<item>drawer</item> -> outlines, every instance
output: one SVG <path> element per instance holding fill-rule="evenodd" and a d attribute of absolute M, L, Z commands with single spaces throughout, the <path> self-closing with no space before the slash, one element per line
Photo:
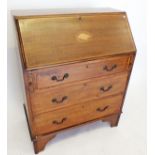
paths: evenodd
<path fill-rule="evenodd" d="M 31 93 L 31 99 L 33 114 L 36 115 L 41 113 L 50 111 L 65 107 L 65 106 L 69 106 L 73 104 L 81 102 L 104 97 L 120 93 L 124 91 L 126 85 L 128 74 L 127 72 L 119 74 L 120 73 L 114 75 L 116 76 L 111 75 L 104 77 L 95 78 L 87 80 L 86 80 L 72 84 L 60 85 L 59 87 L 51 88 L 53 89 L 48 89 L 48 91 L 44 91 L 36 93 Z"/>
<path fill-rule="evenodd" d="M 95 119 L 104 117 L 112 114 L 119 113 L 123 97 L 121 96 L 123 95 L 117 95 L 119 96 L 108 97 L 104 99 L 97 100 L 93 100 L 89 102 L 86 102 L 72 106 L 68 107 L 69 108 L 59 109 L 59 110 L 47 113 L 37 116 L 34 120 L 36 131 L 37 134 L 41 134 L 45 133 L 52 132 L 62 129 L 77 125 L 91 120 L 95 120 Z"/>
<path fill-rule="evenodd" d="M 121 72 L 127 70 L 129 66 L 130 62 L 130 55 L 123 55 L 125 56 L 121 56 L 111 57 L 107 58 L 98 60 L 84 62 L 72 64 L 61 66 L 54 67 L 47 69 L 41 69 L 33 72 L 33 74 L 36 80 L 35 84 L 35 88 L 38 89 L 49 88 L 49 87 L 58 85 L 70 82 L 83 80 L 91 78 L 105 75 L 109 75 L 115 73 Z"/>

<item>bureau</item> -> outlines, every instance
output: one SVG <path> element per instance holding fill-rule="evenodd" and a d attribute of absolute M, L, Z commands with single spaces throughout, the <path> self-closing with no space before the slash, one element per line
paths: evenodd
<path fill-rule="evenodd" d="M 95 121 L 102 120 L 110 123 L 111 127 L 118 125 L 119 120 L 122 110 L 124 100 L 136 52 L 136 49 L 131 32 L 126 13 L 110 9 L 99 9 L 101 10 L 73 11 L 61 12 L 47 11 L 43 12 L 33 11 L 25 11 L 21 12 L 15 11 L 14 17 L 16 25 L 19 44 L 20 54 L 22 65 L 25 88 L 25 92 L 27 101 L 24 107 L 29 129 L 32 142 L 33 142 L 35 153 L 38 153 L 43 150 L 48 141 L 55 137 L 55 135 L 61 131 Z"/>

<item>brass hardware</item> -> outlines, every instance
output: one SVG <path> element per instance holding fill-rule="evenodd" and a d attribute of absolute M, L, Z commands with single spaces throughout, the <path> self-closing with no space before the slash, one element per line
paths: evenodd
<path fill-rule="evenodd" d="M 55 103 L 63 103 L 66 99 L 67 101 L 67 98 L 69 97 L 65 96 L 64 97 L 63 96 L 61 100 L 57 100 L 56 98 L 52 99 L 52 102 Z"/>
<path fill-rule="evenodd" d="M 62 81 L 70 76 L 69 75 L 68 73 L 65 73 L 62 79 L 58 79 L 58 77 L 57 76 L 53 76 L 52 75 L 51 80 L 54 80 L 58 82 Z"/>
<path fill-rule="evenodd" d="M 104 66 L 103 70 L 105 70 L 109 72 L 110 71 L 115 70 L 113 69 L 117 68 L 117 65 L 115 63 L 111 68 L 106 65 Z"/>
<path fill-rule="evenodd" d="M 112 85 L 108 86 L 107 88 L 103 87 L 100 88 L 101 91 L 106 92 L 110 90 L 111 88 L 112 90 Z"/>
<path fill-rule="evenodd" d="M 68 119 L 65 117 L 60 121 L 55 120 L 54 119 L 53 124 L 57 124 L 57 125 L 61 124 Z"/>
<path fill-rule="evenodd" d="M 96 111 L 101 112 L 102 112 L 109 108 L 109 104 L 108 106 L 106 106 L 103 108 L 97 108 Z"/>

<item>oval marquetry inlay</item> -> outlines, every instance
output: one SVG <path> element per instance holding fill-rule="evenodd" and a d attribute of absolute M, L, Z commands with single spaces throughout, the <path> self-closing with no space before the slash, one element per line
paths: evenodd
<path fill-rule="evenodd" d="M 90 33 L 88 32 L 82 32 L 78 34 L 77 37 L 78 41 L 83 41 L 81 42 L 89 41 L 92 37 Z"/>

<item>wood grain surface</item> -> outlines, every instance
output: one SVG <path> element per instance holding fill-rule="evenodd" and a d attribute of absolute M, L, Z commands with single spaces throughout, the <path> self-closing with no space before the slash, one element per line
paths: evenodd
<path fill-rule="evenodd" d="M 104 56 L 131 52 L 136 50 L 134 44 L 128 23 L 127 18 L 125 13 L 107 14 L 102 13 L 94 14 L 90 14 L 83 15 L 65 15 L 49 16 L 45 16 L 38 18 L 33 17 L 33 18 L 18 19 L 17 24 L 19 27 L 19 35 L 21 39 L 22 49 L 23 58 L 25 59 L 25 66 L 27 69 L 31 69 L 46 66 L 66 63 L 102 57 Z"/>
<path fill-rule="evenodd" d="M 125 89 L 127 79 L 128 75 L 128 72 L 126 72 L 121 74 L 116 74 L 115 76 L 111 76 L 105 77 L 95 78 L 88 80 L 82 81 L 78 83 L 71 84 L 58 86 L 54 88 L 49 89 L 45 91 L 35 93 L 31 93 L 30 98 L 31 96 L 31 100 L 34 117 L 35 116 L 39 114 L 59 109 L 70 106 L 74 104 L 80 104 L 81 102 L 98 99 L 116 94 L 123 93 Z"/>
<path fill-rule="evenodd" d="M 67 83 L 79 81 L 91 78 L 96 77 L 107 75 L 111 75 L 112 74 L 121 72 L 126 71 L 131 68 L 130 64 L 130 60 L 132 55 L 131 54 L 129 55 L 124 55 L 120 56 L 112 57 L 90 61 L 78 63 L 66 65 L 55 67 L 43 69 L 36 70 L 32 72 L 30 73 L 32 73 L 36 83 L 34 83 L 35 90 L 36 92 L 38 88 L 40 90 L 44 88 L 49 88 L 55 86 L 59 86 L 62 84 L 67 84 Z M 68 75 L 67 77 L 64 75 Z M 56 77 L 55 78 L 55 79 L 52 78 Z"/>
<path fill-rule="evenodd" d="M 25 10 L 22 15 L 19 14 L 14 17 L 16 25 L 21 59 L 22 64 L 27 103 L 25 107 L 24 105 L 32 141 L 33 141 L 35 153 L 38 153 L 44 149 L 48 141 L 53 138 L 58 132 L 90 122 L 101 120 L 110 122 L 111 126 L 117 126 L 118 124 L 124 101 L 126 92 L 136 53 L 136 47 L 131 32 L 126 13 L 125 12 L 104 10 L 104 11 L 99 10 L 96 12 L 76 12 L 72 14 L 65 13 L 65 14 L 58 13 L 54 14 L 45 14 L 33 12 L 31 16 L 29 12 L 28 15 Z"/>
<path fill-rule="evenodd" d="M 41 134 L 55 131 L 77 124 L 98 118 L 103 117 L 107 115 L 114 114 L 120 112 L 120 108 L 122 99 L 122 95 L 117 95 L 119 96 L 115 96 L 108 98 L 106 98 L 98 100 L 94 100 L 87 102 L 82 103 L 77 105 L 71 106 L 67 108 L 43 114 L 36 117 L 34 121 L 36 128 L 36 134 Z"/>

